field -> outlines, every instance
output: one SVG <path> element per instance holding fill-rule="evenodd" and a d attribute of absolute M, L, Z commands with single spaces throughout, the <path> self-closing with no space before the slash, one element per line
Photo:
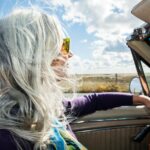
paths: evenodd
<path fill-rule="evenodd" d="M 104 92 L 108 91 L 111 92 L 116 91 L 123 92 L 127 92 L 129 91 L 129 87 L 131 79 L 136 76 L 138 75 L 134 74 L 96 74 L 92 75 L 88 74 L 83 74 L 85 75 L 73 75 L 72 78 L 75 82 L 73 82 L 70 84 L 64 82 L 60 83 L 65 87 L 65 93 L 72 92 L 71 87 L 72 84 L 72 87 L 75 87 L 75 92 L 81 93 L 98 92 Z"/>

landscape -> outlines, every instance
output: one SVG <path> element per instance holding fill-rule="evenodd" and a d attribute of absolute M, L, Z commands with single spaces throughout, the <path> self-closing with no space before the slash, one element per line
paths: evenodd
<path fill-rule="evenodd" d="M 63 81 L 62 80 L 61 84 L 64 88 L 64 92 L 69 93 L 73 92 L 80 93 L 98 92 L 107 92 L 105 91 L 112 92 L 129 92 L 129 88 L 130 82 L 134 77 L 137 77 L 137 74 L 119 74 L 115 73 L 117 74 L 82 74 L 72 75 L 69 80 L 69 82 Z"/>

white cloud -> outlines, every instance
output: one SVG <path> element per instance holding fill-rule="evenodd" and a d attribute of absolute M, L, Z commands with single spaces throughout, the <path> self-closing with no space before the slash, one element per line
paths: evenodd
<path fill-rule="evenodd" d="M 59 1 L 55 0 L 48 1 L 50 0 L 44 0 L 49 3 L 50 3 L 55 6 L 58 7 L 60 6 L 69 7 L 73 4 L 72 3 L 70 0 L 63 0 Z"/>
<path fill-rule="evenodd" d="M 101 0 L 86 0 L 82 1 L 76 0 L 77 1 L 71 0 L 65 0 L 57 1 L 53 0 L 53 4 L 56 6 L 63 6 L 65 11 L 63 15 L 63 19 L 75 23 L 85 23 L 87 33 L 92 34 L 96 37 L 97 40 L 91 44 L 93 52 L 93 56 L 90 60 L 79 60 L 79 56 L 74 62 L 75 64 L 80 61 L 80 67 L 82 63 L 84 70 L 92 70 L 98 68 L 109 68 L 119 68 L 123 70 L 123 66 L 133 66 L 132 58 L 129 49 L 125 47 L 126 39 L 125 41 L 126 36 L 130 34 L 134 28 L 140 25 L 142 22 L 131 14 L 131 10 L 140 0 L 114 0 L 116 1 L 109 0 L 105 0 L 105 2 Z M 76 65 L 73 66 L 77 69 Z"/>
<path fill-rule="evenodd" d="M 75 73 L 73 72 L 80 73 L 115 73 L 124 73 L 135 72 L 135 67 L 133 63 L 132 64 L 132 60 L 133 62 L 131 54 L 127 52 L 125 54 L 124 52 L 120 53 L 111 52 L 107 52 L 103 54 L 97 53 L 100 55 L 95 55 L 94 54 L 93 59 L 82 59 L 78 56 L 77 55 L 73 56 L 73 57 L 69 62 L 70 65 L 69 69 L 70 73 Z"/>
<path fill-rule="evenodd" d="M 83 43 L 87 43 L 89 41 L 86 39 L 84 39 L 80 42 Z"/>

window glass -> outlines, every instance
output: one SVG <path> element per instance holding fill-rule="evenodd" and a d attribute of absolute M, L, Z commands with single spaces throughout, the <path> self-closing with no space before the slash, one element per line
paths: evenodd
<path fill-rule="evenodd" d="M 150 69 L 146 64 L 142 62 L 142 64 L 145 75 L 149 88 L 150 90 Z"/>

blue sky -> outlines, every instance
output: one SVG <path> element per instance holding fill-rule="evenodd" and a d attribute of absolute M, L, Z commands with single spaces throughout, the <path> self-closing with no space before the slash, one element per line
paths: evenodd
<path fill-rule="evenodd" d="M 136 72 L 135 69 L 130 50 L 126 45 L 126 37 L 132 32 L 133 28 L 137 27 L 142 24 L 142 21 L 135 17 L 130 13 L 132 8 L 142 0 L 105 0 L 105 5 L 103 0 L 40 0 L 0 0 L 0 17 L 1 17 L 15 7 L 20 6 L 26 7 L 32 4 L 36 5 L 35 4 L 43 9 L 47 9 L 51 13 L 56 14 L 61 21 L 66 30 L 71 38 L 71 49 L 74 54 L 73 58 L 69 61 L 71 73 L 123 73 Z"/>

